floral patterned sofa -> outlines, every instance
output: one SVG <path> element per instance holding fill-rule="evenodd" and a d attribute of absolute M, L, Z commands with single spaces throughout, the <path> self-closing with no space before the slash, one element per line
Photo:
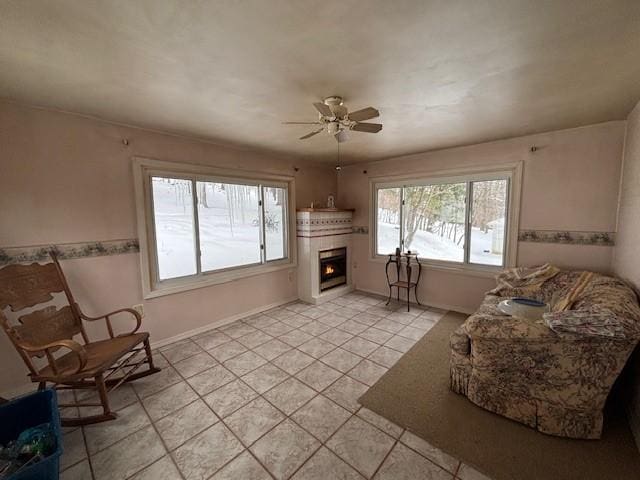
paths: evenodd
<path fill-rule="evenodd" d="M 555 320 L 568 319 L 569 331 L 554 327 L 545 314 L 545 320 L 524 320 L 502 314 L 497 308 L 499 301 L 516 296 L 532 297 L 552 305 L 571 291 L 585 272 L 560 271 L 537 285 L 520 288 L 504 288 L 489 292 L 481 306 L 451 337 L 451 389 L 484 408 L 549 434 L 566 437 L 590 439 L 600 438 L 603 420 L 603 407 L 613 384 L 640 338 L 640 309 L 637 298 L 632 289 L 619 279 L 590 273 L 589 282 L 581 287 L 580 292 L 565 311 L 549 315 Z M 594 334 L 588 327 L 590 317 L 599 325 L 605 318 L 607 326 L 615 328 L 606 334 Z M 580 325 L 576 328 L 571 322 L 577 317 Z"/>

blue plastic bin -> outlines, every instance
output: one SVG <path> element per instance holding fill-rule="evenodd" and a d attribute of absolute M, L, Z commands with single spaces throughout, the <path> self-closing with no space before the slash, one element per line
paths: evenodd
<path fill-rule="evenodd" d="M 57 447 L 54 453 L 43 460 L 28 467 L 6 478 L 6 480 L 59 480 L 59 460 L 62 453 L 62 443 L 60 423 L 56 392 L 50 388 L 38 392 L 20 397 L 0 405 L 0 443 L 5 445 L 10 441 L 16 439 L 21 432 L 28 428 L 37 426 L 44 423 L 50 422 L 56 438 Z"/>

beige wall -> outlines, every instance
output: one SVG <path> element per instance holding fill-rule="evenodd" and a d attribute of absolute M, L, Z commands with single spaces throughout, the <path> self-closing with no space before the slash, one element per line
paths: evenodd
<path fill-rule="evenodd" d="M 354 226 L 367 226 L 369 215 L 369 178 L 404 173 L 424 174 L 453 168 L 524 161 L 524 173 L 520 229 L 615 231 L 615 216 L 625 122 L 610 122 L 599 125 L 446 150 L 345 167 L 340 173 L 337 187 L 333 168 L 299 163 L 300 171 L 294 172 L 295 161 L 94 120 L 76 116 L 0 102 L 0 247 L 136 238 L 136 231 L 131 157 L 136 155 L 165 160 L 295 175 L 298 206 L 325 200 L 327 194 L 339 190 L 338 206 L 355 208 Z M 282 271 L 142 302 L 138 254 L 126 254 L 64 261 L 63 265 L 78 299 L 90 315 L 118 307 L 144 303 L 147 316 L 145 325 L 156 341 L 238 314 L 295 297 L 295 271 Z M 426 302 L 470 311 L 476 308 L 484 292 L 494 284 L 493 279 L 428 270 L 419 294 Z M 612 254 L 610 247 L 519 243 L 518 263 L 523 265 L 551 261 L 562 266 L 609 271 Z M 384 293 L 386 289 L 382 264 L 370 262 L 368 235 L 354 235 L 355 286 Z M 0 335 L 0 392 L 24 383 L 24 368 L 4 337 Z M 528 151 L 533 144 L 539 148 L 534 154 Z M 123 145 L 122 138 L 129 139 L 129 146 Z"/>
<path fill-rule="evenodd" d="M 327 194 L 336 192 L 335 172 L 332 168 L 296 163 L 291 160 L 108 123 L 76 116 L 0 102 L 0 247 L 137 238 L 131 159 L 134 155 L 166 160 L 291 175 L 295 176 L 297 205 L 306 206 L 312 201 L 326 201 Z M 153 340 L 159 341 L 237 314 L 287 300 L 296 295 L 295 268 L 150 300 L 142 301 L 139 262 L 137 253 L 68 260 L 62 263 L 78 300 L 89 315 L 144 302 L 146 314 L 144 327 L 151 332 Z M 0 393 L 25 383 L 25 369 L 4 335 L 0 335 Z M 122 145 L 123 138 L 129 139 L 129 146 Z M 294 166 L 301 168 L 296 174 Z"/>
<path fill-rule="evenodd" d="M 613 261 L 613 267 L 615 274 L 632 283 L 638 291 L 640 287 L 640 251 L 638 244 L 640 237 L 640 102 L 628 117 L 624 149 L 623 169 L 620 190 L 620 197 L 618 215 L 618 226 L 617 241 Z M 630 373 L 632 380 L 632 390 L 630 414 L 630 421 L 640 449 L 640 349 L 637 348 L 631 365 Z"/>
<path fill-rule="evenodd" d="M 488 143 L 390 159 L 383 161 L 344 167 L 338 177 L 339 202 L 341 206 L 355 208 L 354 225 L 372 227 L 369 223 L 369 178 L 406 174 L 425 175 L 444 170 L 523 161 L 524 165 L 520 219 L 520 229 L 615 232 L 617 198 L 625 127 L 624 120 L 579 128 Z M 493 279 L 427 270 L 419 292 L 421 299 L 429 303 L 465 311 L 474 311 L 484 295 L 495 283 Z M 609 271 L 613 248 L 604 246 L 563 245 L 520 242 L 518 248 L 518 265 L 530 265 L 551 262 L 564 267 Z M 384 273 L 384 264 L 369 260 L 369 239 L 367 235 L 354 235 L 354 279 L 357 288 L 383 293 L 387 291 Z M 536 145 L 538 151 L 531 153 L 530 147 Z"/>

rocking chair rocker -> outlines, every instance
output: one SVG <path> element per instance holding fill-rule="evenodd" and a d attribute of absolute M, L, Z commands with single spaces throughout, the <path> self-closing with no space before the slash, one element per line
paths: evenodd
<path fill-rule="evenodd" d="M 115 419 L 117 415 L 110 409 L 108 395 L 122 384 L 161 371 L 154 366 L 148 332 L 138 332 L 141 325 L 141 316 L 136 310 L 125 308 L 97 317 L 90 317 L 84 314 L 74 299 L 61 269 L 55 251 L 50 251 L 53 263 L 24 265 L 14 264 L 0 269 L 0 324 L 27 366 L 31 380 L 39 384 L 38 389 L 44 389 L 50 382 L 56 390 L 96 390 L 100 402 L 81 402 L 72 394 L 73 403 L 59 403 L 60 409 L 102 407 L 102 414 L 73 418 L 61 418 L 63 426 L 85 425 Z M 18 312 L 36 305 L 50 302 L 54 298 L 52 293 L 64 292 L 67 302 L 61 309 L 52 304 L 19 316 L 17 324 L 11 325 L 5 313 L 6 306 L 10 307 L 11 312 Z M 114 334 L 111 318 L 120 313 L 127 313 L 133 316 L 137 326 L 128 333 L 118 335 Z M 105 320 L 109 338 L 90 342 L 82 321 L 94 322 L 99 320 Z M 77 335 L 82 336 L 82 344 L 73 339 Z M 33 357 L 45 357 L 47 362 L 38 361 Z M 69 350 L 62 355 L 59 350 Z M 146 363 L 147 369 L 139 371 Z"/>

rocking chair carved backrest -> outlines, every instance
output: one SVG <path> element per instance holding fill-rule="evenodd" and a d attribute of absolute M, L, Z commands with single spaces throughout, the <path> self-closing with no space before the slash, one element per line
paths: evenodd
<path fill-rule="evenodd" d="M 27 365 L 32 374 L 36 374 L 37 370 L 32 358 L 47 355 L 56 350 L 55 347 L 46 351 L 33 351 L 31 347 L 64 340 L 72 340 L 74 336 L 81 335 L 86 344 L 88 340 L 79 312 L 54 253 L 53 256 L 54 263 L 25 265 L 13 264 L 0 270 L 0 324 Z M 67 304 L 59 308 L 54 305 L 45 305 L 54 299 L 53 293 L 65 292 Z M 4 311 L 9 306 L 12 313 L 29 309 L 30 311 L 18 317 L 18 324 L 11 324 Z M 30 309 L 35 306 L 44 305 L 41 309 Z"/>

